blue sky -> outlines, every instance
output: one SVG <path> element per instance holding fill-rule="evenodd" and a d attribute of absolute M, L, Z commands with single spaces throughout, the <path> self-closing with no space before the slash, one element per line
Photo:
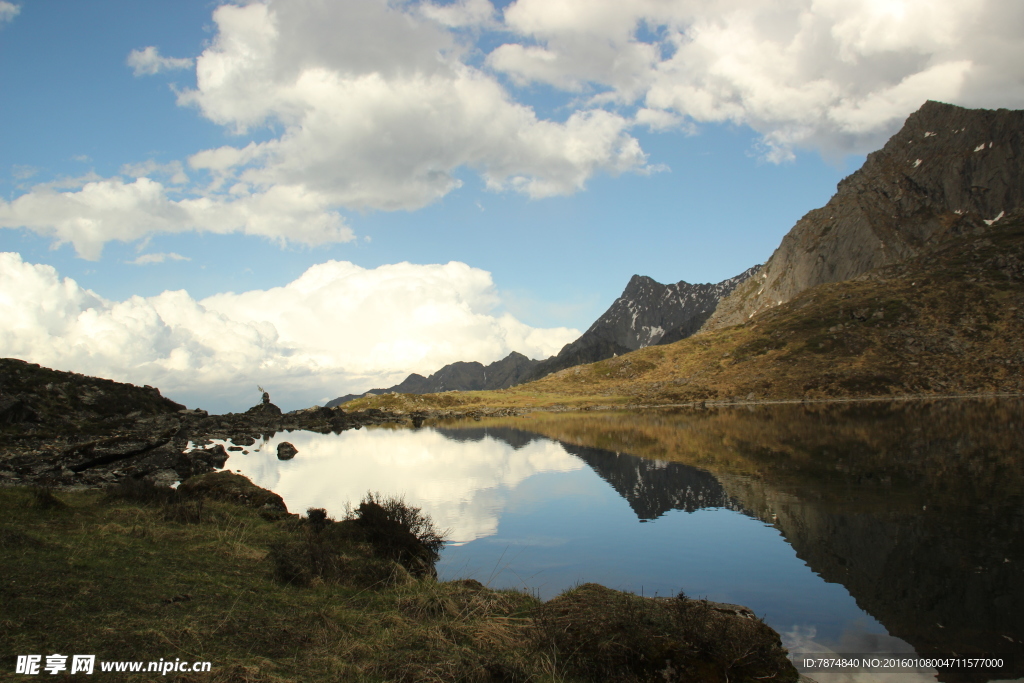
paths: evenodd
<path fill-rule="evenodd" d="M 797 218 L 828 200 L 838 183 L 928 98 L 981 107 L 1021 107 L 1024 10 L 1010 0 L 973 3 L 853 0 L 762 2 L 555 0 L 424 2 L 272 0 L 245 3 L 24 0 L 0 2 L 0 161 L 0 308 L 11 323 L 0 336 L 0 353 L 60 368 L 158 386 L 177 400 L 215 410 L 241 409 L 255 401 L 255 383 L 268 386 L 286 409 L 428 373 L 454 360 L 493 361 L 514 350 L 541 358 L 573 339 L 607 308 L 635 272 L 663 281 L 717 282 L 767 259 Z"/>

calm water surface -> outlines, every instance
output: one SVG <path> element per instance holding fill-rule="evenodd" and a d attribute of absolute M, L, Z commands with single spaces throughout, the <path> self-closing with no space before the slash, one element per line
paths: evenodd
<path fill-rule="evenodd" d="M 230 458 L 227 467 L 282 495 L 291 511 L 321 506 L 337 517 L 369 491 L 401 495 L 427 512 L 452 540 L 438 567 L 441 579 L 473 577 L 495 588 L 514 587 L 548 598 L 579 583 L 594 582 L 647 595 L 686 595 L 747 605 L 780 633 L 791 652 L 914 653 L 941 655 L 968 652 L 999 653 L 1016 664 L 1003 678 L 1023 676 L 1024 608 L 1024 427 L 1020 401 L 909 403 L 823 408 L 781 406 L 713 412 L 537 416 L 403 428 L 360 429 L 334 434 L 291 432 L 270 435 Z M 934 681 L 935 670 L 893 674 L 812 674 L 818 681 Z M 290 462 L 276 459 L 276 445 L 284 440 L 296 445 L 299 454 Z M 941 671 L 940 681 L 986 681 L 991 676 Z"/>

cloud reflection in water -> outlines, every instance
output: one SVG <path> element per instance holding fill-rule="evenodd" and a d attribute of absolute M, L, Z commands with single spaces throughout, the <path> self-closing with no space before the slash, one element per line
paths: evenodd
<path fill-rule="evenodd" d="M 584 462 L 568 453 L 559 443 L 545 439 L 533 440 L 516 448 L 505 442 L 489 437 L 473 442 L 456 442 L 429 428 L 414 430 L 377 429 L 349 430 L 336 435 L 297 431 L 280 433 L 247 449 L 250 453 L 232 453 L 225 467 L 249 477 L 255 484 L 281 494 L 291 512 L 302 512 L 311 507 L 325 508 L 334 518 L 343 515 L 346 503 L 355 504 L 370 490 L 400 495 L 429 514 L 440 529 L 450 529 L 449 537 L 458 544 L 494 534 L 509 492 L 532 475 L 543 472 L 567 472 L 585 468 Z M 297 457 L 283 462 L 276 458 L 277 445 L 286 440 L 298 449 Z"/>

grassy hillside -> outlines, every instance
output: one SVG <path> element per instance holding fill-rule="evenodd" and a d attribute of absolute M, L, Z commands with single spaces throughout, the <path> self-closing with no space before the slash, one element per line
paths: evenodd
<path fill-rule="evenodd" d="M 420 396 L 395 396 L 364 399 L 345 406 L 401 409 L 530 407 L 642 404 L 647 405 L 729 400 L 857 398 L 1024 391 L 1024 221 L 1018 216 L 936 246 L 925 256 L 848 281 L 816 287 L 779 306 L 759 314 L 745 324 L 691 337 L 667 346 L 650 347 L 593 364 L 569 368 L 532 383 L 497 392 L 470 392 Z"/>

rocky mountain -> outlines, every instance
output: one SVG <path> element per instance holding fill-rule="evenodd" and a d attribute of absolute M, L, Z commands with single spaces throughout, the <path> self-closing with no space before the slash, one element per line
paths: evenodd
<path fill-rule="evenodd" d="M 716 284 L 691 284 L 686 281 L 665 285 L 645 276 L 634 275 L 621 295 L 611 306 L 579 339 L 567 345 L 555 356 L 539 363 L 528 372 L 525 381 L 531 381 L 560 370 L 582 364 L 599 361 L 652 345 L 675 342 L 694 334 L 715 311 L 719 301 L 759 271 L 759 265 Z"/>
<path fill-rule="evenodd" d="M 739 324 L 761 311 L 782 304 L 814 286 L 853 279 L 870 270 L 889 265 L 926 253 L 943 240 L 983 221 L 990 225 L 1024 206 L 1024 111 L 967 109 L 930 100 L 908 118 L 901 130 L 881 149 L 869 155 L 861 168 L 838 184 L 837 192 L 824 207 L 809 212 L 792 228 L 761 271 L 723 300 L 703 329 L 708 330 Z"/>
<path fill-rule="evenodd" d="M 760 266 L 755 266 L 740 274 L 716 284 L 691 284 L 683 281 L 665 286 L 646 276 L 633 275 L 623 293 L 601 317 L 577 340 L 565 346 L 557 355 L 542 361 L 530 359 L 517 352 L 486 366 L 478 362 L 458 362 L 447 365 L 428 377 L 413 373 L 401 383 L 386 389 L 373 389 L 365 394 L 351 394 L 331 400 L 325 406 L 331 408 L 368 394 L 402 393 L 423 394 L 455 390 L 466 391 L 503 389 L 540 378 L 555 371 L 581 364 L 595 362 L 651 345 L 671 343 L 694 334 L 711 315 L 720 300 L 753 275 Z"/>
<path fill-rule="evenodd" d="M 891 266 L 874 269 L 853 280 L 819 285 L 761 313 L 744 324 L 701 333 L 672 344 L 648 347 L 618 357 L 555 372 L 525 389 L 524 394 L 566 397 L 565 402 L 610 401 L 621 396 L 638 405 L 716 401 L 924 395 L 951 395 L 981 392 L 1024 392 L 1024 249 L 1024 211 L 1018 211 L 988 225 L 985 219 L 966 217 L 957 225 L 964 232 L 951 235 L 925 253 Z M 514 388 L 500 398 L 506 406 L 519 399 Z"/>
<path fill-rule="evenodd" d="M 540 362 L 517 352 L 513 352 L 504 358 L 485 366 L 478 362 L 456 362 L 445 366 L 428 377 L 415 373 L 411 374 L 401 383 L 386 389 L 374 389 L 366 393 L 381 394 L 392 392 L 417 394 L 436 393 L 453 390 L 466 391 L 504 389 L 524 381 L 526 374 Z M 331 408 L 364 395 L 351 394 L 331 400 L 325 407 Z"/>

